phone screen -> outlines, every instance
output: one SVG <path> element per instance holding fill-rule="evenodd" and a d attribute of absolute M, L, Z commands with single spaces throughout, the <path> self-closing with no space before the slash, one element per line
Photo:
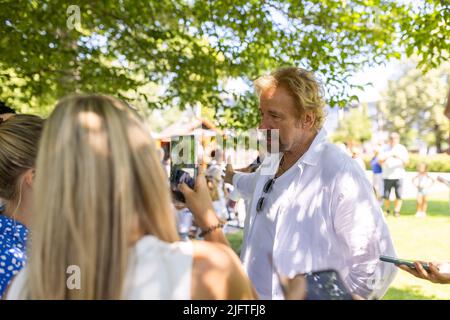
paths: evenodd
<path fill-rule="evenodd" d="M 173 196 L 178 201 L 185 202 L 184 196 L 178 189 L 178 185 L 184 181 L 189 187 L 193 188 L 198 171 L 197 158 L 197 143 L 194 135 L 187 135 L 185 136 L 179 136 L 171 138 L 170 153 L 171 166 L 170 169 L 170 184 Z"/>
<path fill-rule="evenodd" d="M 339 275 L 335 270 L 324 270 L 326 271 L 312 272 L 305 275 L 307 282 L 307 291 L 306 300 L 352 300 L 352 296 L 345 284 Z"/>
<path fill-rule="evenodd" d="M 353 300 L 353 297 L 337 271 L 331 269 L 320 271 L 307 273 L 303 275 L 306 280 L 306 293 L 305 300 Z M 286 297 L 288 290 L 284 283 L 276 265 L 273 263 L 272 256 L 269 254 L 269 260 L 277 276 L 284 296 Z"/>

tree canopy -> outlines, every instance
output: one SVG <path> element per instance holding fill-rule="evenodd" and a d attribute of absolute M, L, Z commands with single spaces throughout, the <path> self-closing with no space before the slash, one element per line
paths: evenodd
<path fill-rule="evenodd" d="M 367 111 L 368 107 L 365 103 L 360 106 L 356 107 L 350 107 L 348 114 L 345 118 L 340 121 L 338 126 L 332 137 L 333 141 L 337 141 L 345 143 L 358 144 L 368 141 L 372 138 L 372 123 Z"/>
<path fill-rule="evenodd" d="M 407 145 L 412 145 L 416 140 L 420 140 L 430 146 L 435 145 L 437 152 L 442 152 L 450 128 L 448 120 L 443 116 L 444 106 L 450 84 L 450 63 L 443 63 L 440 68 L 432 69 L 424 76 L 421 71 L 416 68 L 416 63 L 411 63 L 400 66 L 400 73 L 398 77 L 389 81 L 387 90 L 384 94 L 384 98 L 379 105 L 379 109 L 383 114 L 385 118 L 385 129 L 399 132 L 403 143 Z"/>
<path fill-rule="evenodd" d="M 264 0 L 169 0 L 147 1 L 133 0 L 77 1 L 76 5 L 62 0 L 22 1 L 8 0 L 0 2 L 0 99 L 23 110 L 47 114 L 57 98 L 72 92 L 99 92 L 113 94 L 151 109 L 172 106 L 186 107 L 198 104 L 214 109 L 220 124 L 242 128 L 255 127 L 258 115 L 255 98 L 251 90 L 230 91 L 226 83 L 231 79 L 240 79 L 250 87 L 253 79 L 280 66 L 296 65 L 315 71 L 321 78 L 327 91 L 328 103 L 332 106 L 345 106 L 353 97 L 349 96 L 349 77 L 364 65 L 377 64 L 399 55 L 405 48 L 408 54 L 419 54 L 424 66 L 440 64 L 448 55 L 450 32 L 449 1 L 425 0 L 415 1 L 411 4 L 390 0 Z"/>

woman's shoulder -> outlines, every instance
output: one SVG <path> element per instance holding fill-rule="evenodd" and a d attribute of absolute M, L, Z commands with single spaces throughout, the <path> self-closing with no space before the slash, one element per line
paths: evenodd
<path fill-rule="evenodd" d="M 192 299 L 251 299 L 255 297 L 254 293 L 249 280 L 244 271 L 237 256 L 230 247 L 222 244 L 203 241 L 193 241 L 193 258 Z"/>
<path fill-rule="evenodd" d="M 233 251 L 227 246 L 223 244 L 215 243 L 204 241 L 192 241 L 193 249 L 193 255 L 194 261 L 198 262 L 200 267 L 218 268 L 227 269 L 233 262 Z"/>

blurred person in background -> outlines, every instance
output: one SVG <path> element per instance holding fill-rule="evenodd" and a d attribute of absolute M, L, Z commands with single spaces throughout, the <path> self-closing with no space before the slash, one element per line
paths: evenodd
<path fill-rule="evenodd" d="M 365 163 L 361 155 L 362 153 L 362 152 L 361 148 L 357 146 L 353 146 L 351 150 L 351 155 L 353 160 L 354 159 L 356 161 L 363 171 L 365 171 L 366 170 Z"/>
<path fill-rule="evenodd" d="M 373 186 L 376 196 L 379 201 L 382 201 L 383 190 L 383 186 L 382 167 L 378 159 L 381 147 L 382 146 L 376 145 L 373 151 L 374 154 L 370 162 L 371 167 L 373 175 L 372 178 L 372 182 Z"/>
<path fill-rule="evenodd" d="M 208 188 L 213 202 L 214 207 L 219 219 L 226 221 L 230 218 L 228 213 L 226 199 L 228 198 L 228 194 L 225 188 L 223 178 L 223 171 L 221 167 L 217 166 L 209 166 L 205 172 L 205 176 L 207 183 Z"/>
<path fill-rule="evenodd" d="M 399 134 L 394 132 L 389 135 L 389 143 L 386 148 L 379 156 L 379 161 L 382 165 L 382 172 L 384 184 L 384 195 L 383 195 L 386 213 L 388 217 L 390 213 L 390 194 L 393 188 L 395 192 L 394 216 L 399 218 L 402 204 L 403 186 L 405 174 L 405 167 L 408 163 L 409 159 L 408 151 L 400 142 L 400 138 Z"/>
<path fill-rule="evenodd" d="M 427 164 L 421 163 L 417 166 L 418 174 L 414 177 L 412 181 L 417 190 L 416 217 L 423 218 L 421 217 L 426 217 L 427 207 L 427 196 L 431 187 L 435 181 L 428 173 L 427 168 Z"/>

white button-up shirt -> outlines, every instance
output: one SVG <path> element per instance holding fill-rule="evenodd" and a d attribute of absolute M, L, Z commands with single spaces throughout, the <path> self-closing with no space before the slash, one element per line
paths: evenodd
<path fill-rule="evenodd" d="M 351 291 L 365 298 L 382 298 L 396 273 L 396 266 L 379 261 L 379 255 L 396 256 L 387 225 L 370 183 L 362 170 L 354 160 L 326 139 L 326 131 L 321 129 L 308 150 L 292 167 L 276 180 L 272 188 L 266 195 L 263 191 L 264 184 L 277 172 L 280 154 L 267 157 L 259 169 L 253 173 L 236 173 L 233 178 L 233 184 L 245 198 L 251 199 L 245 220 L 244 239 L 241 254 L 241 260 L 260 297 L 264 299 L 282 299 L 283 295 L 273 265 L 283 274 L 291 277 L 296 274 L 331 269 L 338 271 Z M 262 195 L 266 198 L 261 211 L 257 212 L 256 205 Z"/>

